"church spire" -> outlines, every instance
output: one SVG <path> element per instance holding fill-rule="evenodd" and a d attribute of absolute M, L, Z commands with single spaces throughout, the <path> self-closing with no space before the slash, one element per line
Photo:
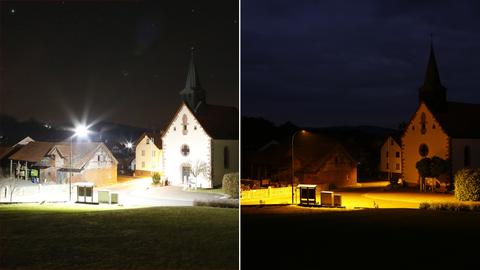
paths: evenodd
<path fill-rule="evenodd" d="M 419 89 L 419 100 L 425 102 L 431 109 L 436 110 L 441 110 L 445 108 L 446 102 L 446 89 L 441 83 L 438 69 L 434 50 L 433 43 L 433 39 L 431 36 L 430 49 L 430 54 L 428 62 L 423 85 Z"/>
<path fill-rule="evenodd" d="M 191 50 L 191 56 L 188 71 L 185 88 L 189 88 L 194 89 L 201 88 L 200 82 L 199 78 L 194 59 L 195 59 L 194 54 L 194 48 L 192 45 Z"/>
<path fill-rule="evenodd" d="M 191 108 L 195 110 L 197 106 L 201 103 L 205 103 L 206 98 L 205 96 L 205 92 L 201 86 L 198 73 L 196 68 L 195 61 L 194 52 L 194 48 L 192 45 L 191 50 L 191 56 L 185 85 L 184 89 L 179 92 L 182 98 Z"/>

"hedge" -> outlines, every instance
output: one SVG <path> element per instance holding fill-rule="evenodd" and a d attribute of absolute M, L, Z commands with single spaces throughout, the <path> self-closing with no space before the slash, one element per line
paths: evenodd
<path fill-rule="evenodd" d="M 222 185 L 223 192 L 229 195 L 234 198 L 238 198 L 239 196 L 239 173 L 228 173 L 223 176 Z"/>
<path fill-rule="evenodd" d="M 455 175 L 454 180 L 455 192 L 455 196 L 458 200 L 465 201 L 480 201 L 480 169 L 463 169 L 458 171 Z"/>

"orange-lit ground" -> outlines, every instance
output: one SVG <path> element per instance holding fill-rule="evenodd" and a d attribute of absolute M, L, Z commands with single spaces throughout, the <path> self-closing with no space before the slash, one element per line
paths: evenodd
<path fill-rule="evenodd" d="M 453 194 L 438 193 L 420 192 L 416 189 L 410 188 L 397 191 L 385 191 L 386 182 L 375 182 L 373 183 L 362 184 L 355 187 L 337 190 L 334 192 L 342 195 L 342 205 L 348 209 L 363 208 L 373 208 L 376 206 L 379 208 L 418 208 L 421 202 L 457 202 Z M 291 203 L 291 195 L 279 196 L 273 198 L 251 199 L 241 199 L 241 205 L 274 204 L 287 204 Z M 317 202 L 319 199 L 317 196 Z"/>

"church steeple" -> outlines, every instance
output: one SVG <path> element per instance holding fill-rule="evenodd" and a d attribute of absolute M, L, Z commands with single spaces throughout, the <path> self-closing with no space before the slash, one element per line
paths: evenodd
<path fill-rule="evenodd" d="M 444 109 L 446 105 L 446 89 L 441 83 L 438 69 L 432 40 L 430 44 L 430 54 L 425 75 L 424 83 L 419 89 L 419 100 L 425 102 L 430 109 L 439 111 Z"/>
<path fill-rule="evenodd" d="M 206 99 L 205 90 L 201 87 L 198 73 L 196 67 L 195 63 L 194 50 L 194 47 L 191 48 L 191 57 L 189 65 L 188 70 L 185 87 L 184 89 L 179 92 L 182 98 L 187 104 L 190 108 L 195 109 L 201 103 L 205 103 Z"/>

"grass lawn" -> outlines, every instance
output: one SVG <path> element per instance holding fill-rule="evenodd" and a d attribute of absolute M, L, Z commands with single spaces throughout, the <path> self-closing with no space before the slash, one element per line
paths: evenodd
<path fill-rule="evenodd" d="M 83 269 L 103 268 L 118 269 L 123 268 L 160 269 L 170 268 L 193 269 L 203 268 L 218 269 L 238 269 L 238 209 L 232 209 L 201 207 L 161 207 L 126 209 L 120 207 L 73 205 L 1 205 L 0 210 L 0 269 L 13 268 L 68 269 L 72 268 Z"/>
<path fill-rule="evenodd" d="M 473 270 L 478 268 L 478 243 L 480 243 L 480 212 L 457 212 L 408 209 L 330 210 L 293 207 L 245 207 L 241 209 L 242 247 L 242 269 L 249 269 L 374 269 L 389 269 L 393 268 L 412 269 L 463 269 L 474 264 Z"/>

